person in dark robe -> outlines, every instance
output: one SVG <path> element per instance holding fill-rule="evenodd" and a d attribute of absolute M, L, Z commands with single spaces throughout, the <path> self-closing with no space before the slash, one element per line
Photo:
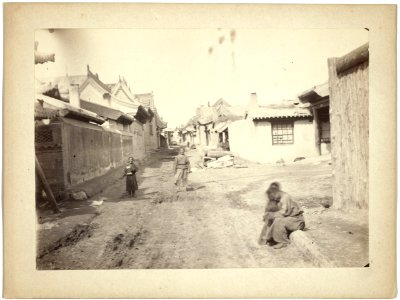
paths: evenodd
<path fill-rule="evenodd" d="M 135 197 L 135 191 L 138 190 L 138 185 L 136 177 L 136 172 L 137 174 L 138 169 L 137 165 L 134 163 L 134 159 L 133 157 L 129 157 L 128 162 L 124 169 L 124 173 L 122 177 L 126 177 L 126 191 L 127 195 L 131 197 Z"/>
<path fill-rule="evenodd" d="M 174 166 L 174 172 L 175 174 L 174 179 L 174 183 L 178 188 L 179 189 L 183 188 L 186 189 L 187 182 L 188 178 L 188 174 L 190 173 L 190 163 L 189 158 L 185 155 L 185 151 L 182 147 L 179 151 L 179 154 L 175 157 Z"/>
<path fill-rule="evenodd" d="M 305 223 L 303 215 L 303 212 L 297 202 L 294 201 L 289 194 L 281 190 L 281 185 L 277 182 L 272 182 L 266 193 L 268 197 L 268 201 L 263 219 L 265 223 L 260 236 L 259 243 L 262 244 L 276 244 L 272 247 L 279 249 L 285 247 L 290 243 L 289 236 L 293 231 L 305 229 Z"/>

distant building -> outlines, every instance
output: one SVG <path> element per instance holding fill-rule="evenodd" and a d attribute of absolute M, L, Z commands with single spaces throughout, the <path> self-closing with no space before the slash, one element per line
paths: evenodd
<path fill-rule="evenodd" d="M 146 108 L 150 117 L 148 122 L 144 128 L 145 136 L 145 144 L 146 150 L 153 150 L 159 148 L 161 144 L 161 139 L 163 139 L 161 133 L 163 129 L 167 128 L 167 123 L 162 120 L 158 113 L 154 103 L 154 97 L 153 93 L 145 93 L 143 94 L 135 94 L 134 99 L 139 103 Z"/>
<path fill-rule="evenodd" d="M 304 92 L 298 96 L 301 103 L 305 104 L 309 104 L 308 108 L 310 109 L 313 115 L 313 120 L 315 135 L 315 146 L 318 154 L 322 155 L 326 154 L 331 153 L 331 132 L 330 127 L 329 104 L 329 87 L 328 83 L 316 86 Z"/>
<path fill-rule="evenodd" d="M 111 169 L 122 165 L 130 155 L 140 160 L 144 157 L 147 149 L 145 144 L 150 144 L 146 135 L 146 128 L 154 127 L 155 138 L 149 149 L 154 149 L 160 146 L 160 138 L 157 134 L 158 130 L 167 126 L 159 117 L 153 104 L 149 106 L 142 104 L 131 92 L 125 80 L 121 77 L 116 84 L 105 84 L 100 80 L 98 75 L 91 72 L 88 65 L 86 76 L 66 76 L 45 80 L 36 80 L 35 117 L 35 144 L 36 154 L 45 174 L 54 193 L 59 200 L 65 198 L 82 183 L 104 174 Z"/>
<path fill-rule="evenodd" d="M 261 162 L 275 162 L 282 159 L 285 161 L 292 161 L 298 157 L 316 156 L 314 128 L 312 115 L 307 108 L 299 107 L 295 103 L 295 101 L 283 101 L 277 104 L 273 104 L 266 106 L 259 106 L 257 100 L 257 95 L 252 93 L 248 107 L 248 111 L 244 120 L 232 122 L 229 127 L 229 134 L 230 150 L 237 155 L 249 160 Z"/>
<path fill-rule="evenodd" d="M 245 115 L 245 111 L 244 107 L 238 106 L 231 106 L 225 99 L 220 99 L 210 106 L 202 106 L 197 108 L 195 120 L 197 124 L 194 128 L 196 129 L 196 138 L 195 143 L 205 147 L 215 148 L 219 147 L 228 150 L 229 148 L 229 127 L 232 122 L 238 120 L 243 119 Z"/>
<path fill-rule="evenodd" d="M 135 140 L 139 143 L 133 147 L 140 152 L 133 154 L 140 158 L 144 156 L 145 151 L 153 150 L 160 147 L 161 133 L 162 129 L 167 127 L 165 122 L 161 120 L 154 104 L 154 97 L 152 93 L 142 94 L 133 94 L 125 79 L 121 76 L 116 83 L 110 84 L 106 84 L 101 81 L 98 75 L 93 73 L 87 65 L 87 74 L 79 76 L 65 76 L 59 77 L 38 83 L 38 88 L 46 95 L 68 102 L 73 101 L 76 106 L 82 106 L 97 113 L 101 112 L 110 116 L 114 116 L 119 115 L 118 119 L 106 118 L 109 124 L 104 124 L 108 127 L 129 132 L 137 136 Z M 77 102 L 69 96 L 73 86 L 77 87 L 79 96 Z M 134 119 L 131 123 L 129 120 L 129 115 Z M 144 142 L 140 142 L 143 138 Z M 144 147 L 140 146 L 144 143 Z"/>

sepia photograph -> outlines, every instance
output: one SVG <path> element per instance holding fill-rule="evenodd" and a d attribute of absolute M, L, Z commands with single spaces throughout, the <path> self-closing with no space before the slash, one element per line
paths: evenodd
<path fill-rule="evenodd" d="M 71 269 L 151 269 L 365 267 L 369 266 L 368 180 L 369 144 L 369 29 L 254 29 L 232 28 L 198 29 L 50 29 L 35 30 L 35 102 L 34 106 L 36 179 L 37 245 L 37 270 Z"/>
<path fill-rule="evenodd" d="M 3 208 L 4 298 L 138 298 L 143 299 L 206 298 L 391 298 L 397 296 L 396 265 L 396 38 L 397 7 L 393 5 L 367 5 L 151 3 L 6 3 L 4 7 L 3 160 Z"/>

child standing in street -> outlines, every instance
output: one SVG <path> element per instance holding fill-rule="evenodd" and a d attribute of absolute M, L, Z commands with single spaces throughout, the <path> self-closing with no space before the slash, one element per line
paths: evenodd
<path fill-rule="evenodd" d="M 138 190 L 138 186 L 136 176 L 136 172 L 138 171 L 138 167 L 134 164 L 134 160 L 133 157 L 129 157 L 128 162 L 128 163 L 124 169 L 124 173 L 122 177 L 126 177 L 126 189 L 127 195 L 131 197 L 135 197 L 135 191 Z"/>
<path fill-rule="evenodd" d="M 175 159 L 174 170 L 175 174 L 174 178 L 174 182 L 178 189 L 182 188 L 186 189 L 188 174 L 190 171 L 190 163 L 189 159 L 185 154 L 184 148 L 181 148 L 178 155 L 177 155 Z"/>

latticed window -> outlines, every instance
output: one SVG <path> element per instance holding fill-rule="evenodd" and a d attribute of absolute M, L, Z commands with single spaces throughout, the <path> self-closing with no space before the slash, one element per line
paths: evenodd
<path fill-rule="evenodd" d="M 35 129 L 35 143 L 49 143 L 53 142 L 53 137 L 51 129 L 48 127 L 40 127 Z"/>
<path fill-rule="evenodd" d="M 273 145 L 278 144 L 293 144 L 294 142 L 294 136 L 293 131 L 294 133 L 294 127 L 293 122 L 276 122 L 272 123 L 272 143 Z"/>

